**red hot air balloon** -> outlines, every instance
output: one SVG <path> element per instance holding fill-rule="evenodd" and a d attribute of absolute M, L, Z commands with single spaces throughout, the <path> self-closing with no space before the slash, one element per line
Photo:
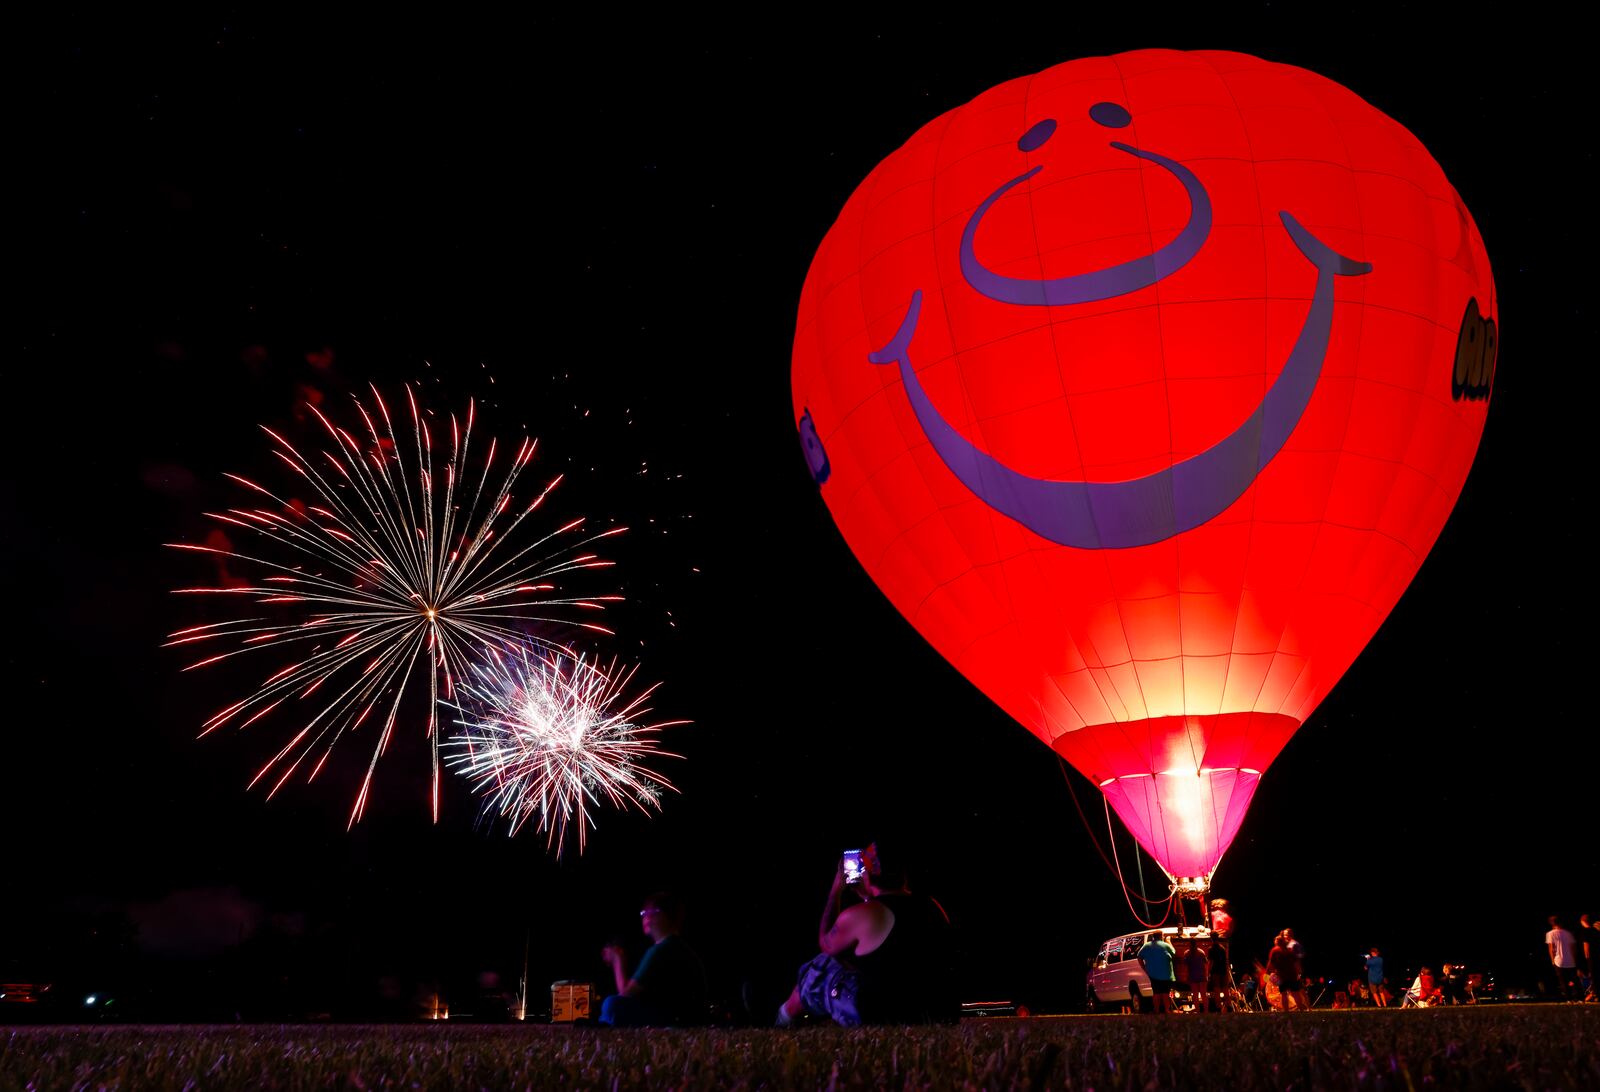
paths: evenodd
<path fill-rule="evenodd" d="M 1142 846 L 1184 887 L 1202 889 L 1237 831 L 1261 775 L 1366 644 L 1412 579 L 1455 503 L 1481 438 L 1497 352 L 1497 298 L 1481 235 L 1439 166 L 1408 131 L 1345 88 L 1311 72 L 1234 53 L 1151 50 L 1075 61 L 1000 85 L 927 124 L 860 184 L 820 246 L 803 288 L 793 353 L 794 410 L 808 464 L 847 543 L 897 609 L 967 678 L 1099 786 Z"/>

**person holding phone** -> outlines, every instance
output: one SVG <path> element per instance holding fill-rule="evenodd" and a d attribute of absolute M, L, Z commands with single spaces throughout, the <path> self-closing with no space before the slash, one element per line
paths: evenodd
<path fill-rule="evenodd" d="M 959 1012 L 952 978 L 950 921 L 936 899 L 911 892 L 903 866 L 873 846 L 842 854 L 818 925 L 819 954 L 800 968 L 795 988 L 779 1008 L 777 1025 L 787 1027 L 807 1013 L 847 1027 L 863 1024 L 925 1023 L 954 1020 Z"/>
<path fill-rule="evenodd" d="M 1384 961 L 1377 946 L 1370 948 L 1370 954 L 1364 957 L 1370 997 L 1375 1005 L 1380 1008 L 1389 1006 L 1390 999 L 1386 987 L 1386 978 L 1384 968 Z"/>

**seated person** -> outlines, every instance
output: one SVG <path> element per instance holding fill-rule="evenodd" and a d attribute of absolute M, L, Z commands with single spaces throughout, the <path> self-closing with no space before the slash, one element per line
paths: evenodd
<path fill-rule="evenodd" d="M 619 1027 L 642 1026 L 690 1026 L 706 1022 L 706 984 L 703 966 L 695 952 L 679 935 L 683 914 L 680 902 L 665 892 L 650 895 L 640 912 L 642 931 L 653 940 L 630 977 L 624 974 L 624 953 L 619 945 L 608 945 L 601 954 L 613 972 L 617 992 L 603 999 L 599 1023 Z"/>
<path fill-rule="evenodd" d="M 859 883 L 847 885 L 862 901 L 843 906 L 847 884 L 842 860 L 837 871 L 819 925 L 819 954 L 800 968 L 796 988 L 778 1010 L 777 1025 L 787 1027 L 807 1012 L 845 1026 L 953 1021 L 960 1015 L 951 966 L 951 928 L 947 915 L 934 898 L 911 893 L 904 869 L 871 846 L 861 854 L 865 873 Z"/>
<path fill-rule="evenodd" d="M 1447 964 L 1443 966 L 1442 979 L 1439 985 L 1443 1000 L 1453 1004 L 1466 1004 L 1468 999 L 1467 974 L 1464 964 Z"/>
<path fill-rule="evenodd" d="M 1239 981 L 1238 986 L 1245 1002 L 1248 1007 L 1255 1008 L 1259 994 L 1259 983 L 1254 975 L 1246 971 Z"/>
<path fill-rule="evenodd" d="M 1423 967 L 1413 984 L 1410 993 L 1417 1004 L 1425 1006 L 1435 1004 L 1442 1000 L 1442 994 L 1436 984 L 1432 973 L 1429 967 Z"/>

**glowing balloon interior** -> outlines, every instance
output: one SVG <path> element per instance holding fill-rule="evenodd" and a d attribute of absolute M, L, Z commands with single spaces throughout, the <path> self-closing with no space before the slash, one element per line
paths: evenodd
<path fill-rule="evenodd" d="M 1481 235 L 1442 171 L 1411 133 L 1343 87 L 1307 71 L 1238 54 L 1151 50 L 1071 62 L 999 86 L 927 124 L 860 184 L 817 251 L 802 293 L 793 356 L 794 413 L 806 461 L 844 538 L 884 592 L 933 646 L 997 703 L 1099 785 L 1135 837 L 1173 877 L 1207 879 L 1237 832 L 1262 774 L 1376 631 L 1433 545 L 1458 496 L 1481 438 L 1498 350 L 1498 301 Z"/>

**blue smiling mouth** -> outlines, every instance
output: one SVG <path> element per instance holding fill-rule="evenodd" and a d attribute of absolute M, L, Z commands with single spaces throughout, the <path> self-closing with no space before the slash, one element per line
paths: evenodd
<path fill-rule="evenodd" d="M 1315 237 L 1287 211 L 1278 214 L 1292 241 L 1318 272 L 1311 303 L 1295 343 L 1278 376 L 1250 416 L 1228 436 L 1206 450 L 1152 474 L 1115 483 L 1043 479 L 1021 474 L 974 446 L 943 418 L 920 384 L 908 351 L 921 311 L 922 290 L 914 291 L 903 321 L 889 344 L 867 356 L 876 365 L 896 364 L 921 429 L 946 466 L 981 500 L 1052 542 L 1085 549 L 1126 548 L 1159 542 L 1209 521 L 1238 499 L 1288 440 L 1314 394 L 1330 339 L 1334 305 L 1334 277 L 1367 274 L 1372 264 L 1342 256 Z M 1191 205 L 1189 221 L 1174 240 L 1149 255 L 1100 270 L 1059 278 L 1038 280 L 1000 276 L 984 267 L 973 251 L 980 220 L 1001 196 L 1042 169 L 1037 166 L 1000 186 L 974 212 L 963 233 L 960 254 L 962 274 L 971 288 L 997 301 L 1024 306 L 1060 306 L 1111 299 L 1150 286 L 1181 268 L 1201 250 L 1211 230 L 1211 202 L 1203 185 L 1191 171 L 1171 159 L 1114 141 L 1113 148 L 1163 167 L 1184 186 Z M 1103 102 L 1089 112 L 1098 123 L 1119 128 L 1129 122 L 1125 109 Z M 1048 140 L 1055 126 L 1041 123 L 1025 134 L 1018 145 L 1029 151 Z"/>

